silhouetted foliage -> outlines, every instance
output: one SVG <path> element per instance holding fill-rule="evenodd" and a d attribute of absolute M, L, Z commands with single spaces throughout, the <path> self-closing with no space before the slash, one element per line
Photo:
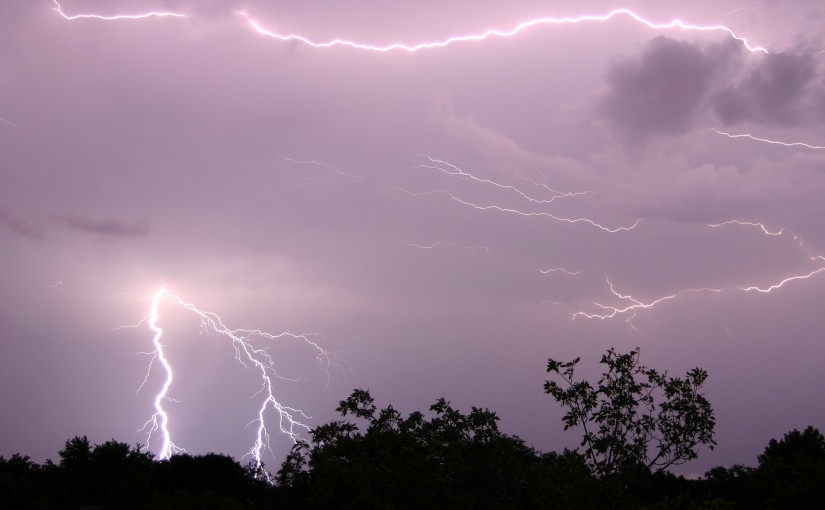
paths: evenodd
<path fill-rule="evenodd" d="M 334 421 L 313 429 L 311 443 L 297 444 L 278 473 L 278 482 L 301 493 L 309 508 L 359 508 L 363 507 L 406 508 L 568 508 L 572 506 L 587 506 L 592 480 L 582 459 L 574 453 L 542 455 L 526 445 L 521 439 L 501 433 L 498 428 L 498 417 L 490 410 L 472 407 L 470 414 L 462 414 L 441 397 L 430 407 L 431 419 L 416 411 L 404 417 L 391 406 L 378 410 L 369 392 L 358 388 L 336 410 L 344 417 L 350 415 L 367 423 L 364 431 L 358 424 L 342 420 Z"/>
<path fill-rule="evenodd" d="M 775 509 L 789 508 L 800 509 L 822 508 L 825 498 L 825 437 L 816 429 L 810 426 L 802 432 L 795 430 L 785 434 L 783 440 L 772 439 L 762 454 L 758 456 L 759 466 L 757 472 L 759 484 L 766 494 L 766 508 Z"/>
<path fill-rule="evenodd" d="M 542 453 L 499 430 L 497 414 L 485 408 L 473 408 L 465 415 L 441 397 L 424 413 L 415 411 L 404 417 L 391 405 L 379 410 L 368 390 L 356 390 L 336 408 L 343 418 L 313 428 L 309 442 L 296 444 L 281 466 L 273 485 L 263 470 L 220 454 L 180 455 L 159 462 L 141 448 L 112 440 L 93 446 L 86 436 L 70 438 L 59 452 L 59 462 L 39 465 L 24 455 L 0 456 L 0 508 L 74 509 L 78 508 L 147 509 L 361 508 L 486 508 L 595 509 L 613 506 L 636 509 L 681 510 L 740 510 L 809 509 L 825 507 L 825 438 L 817 429 L 793 430 L 779 440 L 770 440 L 755 468 L 738 465 L 712 468 L 703 479 L 689 480 L 663 469 L 695 455 L 695 449 L 712 431 L 712 412 L 699 391 L 706 375 L 697 368 L 684 379 L 672 379 L 637 364 L 638 349 L 621 356 L 610 350 L 602 361 L 610 367 L 595 390 L 585 382 L 573 382 L 573 363 L 550 362 L 547 369 L 563 378 L 570 387 L 565 390 L 548 384 L 547 391 L 575 406 L 565 420 L 569 427 L 580 424 L 577 415 L 590 417 L 583 446 L 589 448 L 585 455 L 572 451 Z M 659 389 L 664 400 L 650 400 Z M 653 436 L 653 445 L 642 441 Z M 632 474 L 634 484 L 625 483 Z"/>
<path fill-rule="evenodd" d="M 568 410 L 563 418 L 564 428 L 579 427 L 583 428 L 583 438 L 580 444 L 584 449 L 584 455 L 594 475 L 603 482 L 605 487 L 613 486 L 620 494 L 628 490 L 630 482 L 651 471 L 657 472 L 696 458 L 700 445 L 707 445 L 712 449 L 715 444 L 713 433 L 715 424 L 713 409 L 701 391 L 708 374 L 699 368 L 688 371 L 684 378 L 674 378 L 639 364 L 639 348 L 622 355 L 612 348 L 599 361 L 607 367 L 595 388 L 587 381 L 574 381 L 574 371 L 581 358 L 566 363 L 548 359 L 547 372 L 560 378 L 563 385 L 551 380 L 545 383 L 545 392 Z M 613 501 L 617 494 L 607 494 Z"/>

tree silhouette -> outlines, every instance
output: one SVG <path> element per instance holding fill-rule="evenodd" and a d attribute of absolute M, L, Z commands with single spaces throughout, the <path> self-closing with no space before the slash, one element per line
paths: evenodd
<path fill-rule="evenodd" d="M 825 498 L 825 438 L 815 427 L 809 426 L 802 432 L 796 430 L 786 433 L 780 441 L 772 439 L 758 459 L 759 463 L 757 474 L 760 486 L 766 493 L 766 508 L 777 509 L 785 508 L 806 509 L 822 508 Z"/>
<path fill-rule="evenodd" d="M 292 498 L 306 502 L 310 508 L 434 508 L 580 508 L 592 492 L 590 483 L 594 482 L 580 456 L 572 452 L 542 455 L 528 446 L 520 439 L 499 432 L 497 415 L 487 409 L 473 407 L 467 415 L 459 411 L 442 397 L 430 407 L 431 417 L 417 411 L 405 417 L 391 406 L 378 410 L 369 391 L 357 389 L 336 408 L 343 417 L 351 416 L 366 423 L 366 427 L 346 420 L 336 420 L 313 429 L 311 443 L 296 445 L 278 473 L 278 485 L 293 490 Z"/>
<path fill-rule="evenodd" d="M 639 364 L 639 347 L 626 354 L 619 354 L 612 347 L 600 360 L 607 368 L 594 388 L 588 381 L 574 381 L 574 371 L 581 358 L 566 362 L 548 359 L 547 372 L 561 379 L 561 385 L 555 381 L 546 381 L 544 390 L 568 410 L 563 419 L 565 430 L 572 427 L 583 427 L 583 437 L 580 446 L 584 448 L 585 457 L 595 476 L 603 481 L 612 482 L 624 493 L 633 480 L 645 472 L 663 470 L 670 466 L 696 458 L 700 445 L 707 445 L 712 449 L 715 444 L 713 432 L 715 424 L 713 409 L 701 391 L 708 374 L 699 368 L 688 371 L 684 378 L 673 378 Z"/>

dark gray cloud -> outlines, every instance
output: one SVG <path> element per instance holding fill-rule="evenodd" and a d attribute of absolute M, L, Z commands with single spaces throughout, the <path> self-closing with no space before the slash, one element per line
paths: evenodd
<path fill-rule="evenodd" d="M 0 224 L 6 227 L 12 231 L 25 237 L 33 239 L 39 239 L 43 237 L 43 232 L 30 221 L 17 215 L 0 204 Z"/>
<path fill-rule="evenodd" d="M 129 238 L 142 237 L 147 235 L 149 231 L 149 225 L 142 221 L 129 222 L 113 219 L 96 220 L 87 218 L 73 214 L 62 214 L 51 217 L 59 225 L 66 228 L 86 233 L 109 237 L 122 237 Z"/>
<path fill-rule="evenodd" d="M 769 126 L 787 126 L 804 125 L 825 121 L 825 97 L 822 92 L 825 74 L 819 70 L 817 57 L 811 53 L 779 52 L 766 55 L 748 53 L 735 43 L 705 45 L 673 40 L 666 37 L 658 37 L 647 44 L 641 55 L 613 61 L 606 78 L 609 90 L 600 102 L 600 112 L 626 136 L 643 136 L 656 133 L 672 134 L 685 132 L 710 114 L 727 126 L 749 122 Z"/>
<path fill-rule="evenodd" d="M 730 46 L 715 47 L 716 52 L 706 52 L 696 45 L 663 37 L 658 37 L 649 42 L 641 56 L 617 61 L 612 64 L 607 75 L 607 82 L 611 91 L 602 99 L 601 110 L 612 122 L 633 133 L 639 134 L 683 132 L 689 128 L 713 81 L 714 76 L 719 68 L 732 54 L 722 49 Z"/>
<path fill-rule="evenodd" d="M 790 125 L 817 119 L 815 114 L 810 110 L 809 105 L 813 98 L 811 94 L 821 90 L 823 84 L 822 77 L 817 75 L 814 56 L 802 54 L 777 53 L 761 57 L 758 63 L 741 82 L 730 86 L 712 96 L 710 102 L 712 110 L 724 124 L 729 125 L 751 121 L 772 125 Z"/>

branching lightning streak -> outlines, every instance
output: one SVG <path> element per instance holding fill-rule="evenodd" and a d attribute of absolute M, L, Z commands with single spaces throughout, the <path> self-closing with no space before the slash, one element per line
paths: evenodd
<path fill-rule="evenodd" d="M 593 301 L 594 306 L 606 311 L 605 313 L 590 313 L 582 311 L 578 311 L 571 314 L 573 318 L 582 317 L 589 319 L 599 319 L 604 320 L 628 313 L 631 313 L 627 320 L 629 324 L 635 316 L 636 311 L 643 309 L 651 309 L 660 303 L 674 299 L 684 294 L 708 292 L 719 293 L 726 289 L 722 288 L 693 288 L 684 290 L 652 300 L 646 303 L 639 300 L 630 295 L 625 295 L 615 290 L 614 285 L 609 277 L 605 276 L 610 293 L 621 301 L 630 301 L 629 305 L 623 307 L 606 305 Z"/>
<path fill-rule="evenodd" d="M 784 235 L 789 235 L 797 242 L 799 247 L 805 250 L 811 260 L 821 259 L 825 261 L 825 257 L 812 254 L 805 246 L 803 241 L 800 237 L 790 230 L 786 228 L 781 228 L 776 231 L 770 231 L 763 223 L 737 220 L 729 220 L 716 224 L 708 224 L 709 227 L 714 228 L 718 228 L 727 225 L 734 225 L 754 227 L 762 231 L 765 235 L 777 237 Z"/>
<path fill-rule="evenodd" d="M 419 156 L 428 160 L 429 164 L 423 163 L 419 163 L 414 166 L 417 168 L 424 168 L 437 170 L 451 176 L 457 176 L 469 179 L 476 182 L 489 185 L 501 189 L 511 191 L 517 194 L 527 201 L 538 204 L 545 204 L 552 203 L 556 198 L 573 197 L 593 193 L 592 191 L 568 192 L 560 192 L 548 186 L 535 183 L 531 183 L 537 186 L 542 187 L 555 195 L 548 199 L 540 199 L 534 198 L 517 188 L 511 185 L 506 185 L 490 180 L 477 177 L 463 170 L 454 164 L 444 160 L 436 159 L 426 155 L 418 154 Z"/>
<path fill-rule="evenodd" d="M 767 287 L 750 286 L 744 287 L 738 287 L 739 289 L 747 292 L 754 291 L 761 293 L 769 293 L 784 286 L 786 283 L 797 280 L 807 279 L 825 271 L 825 267 L 821 267 L 806 274 L 796 275 L 782 279 L 778 282 Z"/>
<path fill-rule="evenodd" d="M 255 440 L 248 453 L 255 461 L 257 467 L 262 468 L 261 456 L 264 450 L 269 450 L 270 436 L 265 415 L 270 408 L 278 414 L 278 429 L 295 443 L 299 440 L 301 432 L 309 430 L 309 426 L 299 420 L 309 418 L 301 409 L 284 405 L 275 398 L 273 378 L 295 381 L 278 375 L 274 365 L 274 360 L 264 348 L 253 347 L 252 340 L 256 338 L 273 340 L 286 337 L 301 340 L 317 351 L 317 359 L 329 375 L 329 369 L 333 362 L 332 354 L 326 351 L 307 334 L 296 334 L 288 331 L 274 334 L 255 329 L 232 329 L 226 326 L 218 315 L 198 308 L 172 293 L 163 286 L 152 297 L 149 315 L 136 324 L 122 327 L 137 327 L 148 321 L 149 326 L 153 333 L 154 349 L 146 375 L 140 388 L 145 385 L 155 361 L 160 361 L 164 375 L 164 384 L 153 400 L 155 412 L 140 430 L 147 432 L 147 444 L 151 441 L 154 434 L 160 434 L 161 446 L 157 453 L 158 459 L 167 459 L 172 455 L 183 450 L 172 441 L 169 425 L 169 416 L 163 404 L 171 400 L 168 394 L 174 378 L 172 367 L 166 355 L 162 341 L 163 331 L 159 324 L 161 302 L 166 299 L 192 312 L 199 318 L 203 329 L 216 332 L 229 338 L 235 351 L 235 358 L 246 368 L 256 368 L 260 373 L 262 384 L 259 394 L 264 394 L 264 399 L 253 422 L 258 424 Z"/>
<path fill-rule="evenodd" d="M 238 12 L 257 33 L 284 42 L 297 41 L 315 48 L 328 48 L 339 46 L 360 50 L 379 52 L 404 51 L 411 53 L 428 49 L 443 48 L 456 43 L 483 41 L 492 37 L 507 38 L 519 35 L 523 31 L 537 26 L 575 24 L 590 22 L 606 22 L 621 16 L 627 17 L 653 30 L 681 29 L 687 31 L 714 32 L 722 32 L 739 42 L 750 52 L 769 53 L 764 47 L 752 45 L 747 39 L 738 35 L 729 27 L 722 25 L 697 25 L 674 19 L 666 23 L 656 23 L 647 19 L 627 8 L 620 8 L 601 15 L 588 14 L 572 17 L 539 17 L 522 22 L 509 29 L 490 29 L 480 33 L 450 36 L 442 40 L 415 44 L 393 43 L 382 46 L 335 38 L 324 42 L 317 42 L 307 37 L 296 34 L 281 34 L 265 28 L 247 13 L 243 11 Z M 167 17 L 186 18 L 185 14 L 167 11 L 151 11 L 135 14 L 104 15 L 96 14 L 67 14 L 57 0 L 52 0 L 54 10 L 67 20 L 92 19 L 109 21 L 118 20 L 135 20 L 156 17 Z"/>
<path fill-rule="evenodd" d="M 0 123 L 13 128 L 18 128 L 20 127 L 16 124 L 4 118 L 0 118 Z"/>
<path fill-rule="evenodd" d="M 720 293 L 732 290 L 738 290 L 744 292 L 755 292 L 766 294 L 783 287 L 787 283 L 799 280 L 805 280 L 825 272 L 825 266 L 821 266 L 806 273 L 789 276 L 767 286 L 749 285 L 742 285 L 726 286 L 715 288 L 711 287 L 693 288 L 683 290 L 646 302 L 641 301 L 630 295 L 624 295 L 615 290 L 614 286 L 609 277 L 605 275 L 610 293 L 620 300 L 631 302 L 626 306 L 610 306 L 594 301 L 595 306 L 605 311 L 605 313 L 591 313 L 580 311 L 572 313 L 572 318 L 581 317 L 592 319 L 607 319 L 626 314 L 630 314 L 626 322 L 630 323 L 638 310 L 650 309 L 663 302 L 675 299 L 686 294 L 695 293 Z M 803 240 L 797 235 L 788 229 L 782 228 L 776 231 L 769 230 L 763 223 L 735 220 L 730 220 L 716 224 L 707 224 L 712 228 L 717 228 L 727 225 L 733 225 L 758 228 L 764 235 L 773 237 L 785 235 L 791 236 L 805 252 L 811 261 L 825 263 L 825 256 L 812 254 L 805 246 Z"/>
<path fill-rule="evenodd" d="M 290 163 L 304 165 L 310 165 L 315 166 L 329 170 L 339 175 L 346 177 L 357 179 L 364 179 L 364 177 L 352 174 L 322 161 L 312 160 L 302 160 L 281 156 L 282 159 Z"/>
<path fill-rule="evenodd" d="M 54 10 L 67 20 L 88 19 L 93 19 L 109 21 L 118 20 L 132 20 L 149 18 L 154 17 L 170 17 L 185 18 L 186 15 L 179 13 L 171 12 L 153 11 L 137 14 L 116 15 L 108 16 L 93 14 L 83 14 L 69 15 L 64 12 L 60 3 L 56 0 L 52 0 L 53 4 L 55 5 Z"/>
<path fill-rule="evenodd" d="M 604 15 L 584 15 L 573 17 L 542 17 L 525 21 L 508 30 L 492 29 L 476 34 L 450 36 L 440 41 L 426 42 L 415 44 L 393 43 L 386 45 L 376 45 L 341 39 L 334 39 L 324 42 L 317 42 L 301 35 L 293 34 L 283 34 L 271 31 L 265 28 L 245 12 L 237 13 L 245 18 L 253 29 L 260 34 L 284 42 L 297 41 L 315 48 L 329 48 L 337 46 L 348 47 L 353 49 L 380 52 L 403 51 L 411 53 L 423 50 L 446 47 L 455 43 L 483 41 L 492 37 L 505 38 L 513 37 L 530 28 L 543 25 L 577 24 L 587 22 L 606 22 L 616 17 L 624 16 L 655 30 L 680 29 L 688 31 L 701 31 L 724 32 L 742 44 L 750 52 L 769 53 L 766 49 L 760 46 L 755 46 L 729 28 L 723 25 L 694 25 L 675 19 L 667 23 L 655 23 L 626 8 L 612 10 Z"/>
<path fill-rule="evenodd" d="M 419 192 L 411 192 L 395 186 L 395 189 L 414 197 L 441 194 L 447 195 L 452 200 L 475 209 L 483 211 L 493 210 L 505 213 L 509 213 L 527 217 L 545 217 L 559 222 L 575 224 L 578 223 L 585 223 L 604 231 L 611 233 L 634 230 L 644 219 L 637 219 L 630 225 L 612 228 L 603 225 L 591 219 L 582 217 L 574 218 L 568 218 L 557 216 L 547 212 L 537 211 L 522 211 L 517 209 L 505 207 L 497 205 L 480 205 L 460 198 L 446 190 L 441 189 L 433 191 Z"/>
<path fill-rule="evenodd" d="M 747 138 L 756 141 L 788 147 L 803 147 L 818 150 L 825 150 L 825 146 L 818 146 L 800 142 L 785 142 L 779 141 L 756 137 L 748 133 L 742 134 L 733 134 L 713 129 L 712 129 L 715 133 L 726 136 L 730 138 Z"/>
<path fill-rule="evenodd" d="M 480 184 L 514 193 L 529 203 L 542 205 L 551 203 L 557 198 L 578 196 L 592 193 L 592 191 L 568 192 L 559 192 L 545 185 L 537 185 L 553 193 L 552 197 L 545 199 L 536 198 L 518 188 L 475 176 L 461 169 L 453 163 L 423 155 L 418 155 L 428 161 L 414 165 L 418 168 L 434 169 L 453 177 L 460 177 Z M 501 205 L 482 205 L 463 199 L 444 189 L 416 193 L 397 187 L 400 191 L 414 197 L 438 194 L 445 194 L 451 199 L 463 205 L 484 211 L 491 210 L 528 217 L 545 217 L 563 223 L 585 223 L 607 232 L 613 233 L 635 229 L 641 223 L 642 219 L 637 219 L 630 225 L 611 228 L 585 217 L 569 218 L 555 215 L 545 211 L 525 211 Z"/>
<path fill-rule="evenodd" d="M 457 247 L 462 249 L 474 251 L 482 251 L 492 256 L 501 256 L 502 254 L 498 254 L 485 245 L 477 246 L 467 245 L 453 241 L 436 241 L 429 244 L 420 244 L 402 240 L 399 241 L 411 247 L 426 250 L 434 250 L 443 246 Z M 508 254 L 503 254 L 505 256 L 521 263 L 525 263 L 531 265 L 540 273 L 546 275 L 553 273 L 562 273 L 568 276 L 577 276 L 583 273 L 587 270 L 595 270 L 600 272 L 606 276 L 604 271 L 595 266 L 585 266 L 577 270 L 573 270 L 563 267 L 542 267 L 533 262 L 523 258 Z"/>

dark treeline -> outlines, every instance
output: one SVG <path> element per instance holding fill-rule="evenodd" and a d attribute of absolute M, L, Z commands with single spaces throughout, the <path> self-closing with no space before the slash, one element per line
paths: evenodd
<path fill-rule="evenodd" d="M 466 415 L 441 398 L 425 413 L 416 411 L 405 417 L 391 406 L 379 409 L 368 391 L 356 390 L 336 408 L 343 418 L 311 429 L 309 441 L 297 443 L 274 474 L 221 454 L 180 455 L 158 462 L 144 449 L 113 440 L 93 445 L 85 436 L 68 439 L 56 463 L 49 460 L 40 466 L 21 454 L 0 459 L 0 508 L 74 509 L 79 508 L 149 509 L 352 508 L 652 509 L 825 509 L 825 438 L 815 427 L 791 431 L 778 440 L 771 440 L 757 459 L 758 466 L 715 467 L 697 480 L 671 474 L 666 468 L 697 458 L 699 448 L 715 446 L 713 409 L 700 391 L 708 374 L 697 368 L 678 379 L 640 365 L 638 348 L 624 355 L 610 349 L 600 360 L 607 368 L 596 385 L 574 379 L 578 359 L 568 362 L 548 360 L 545 391 L 567 410 L 564 426 L 583 430 L 580 450 L 544 453 L 534 449 L 519 438 L 500 432 L 495 412 L 475 407 Z"/>
<path fill-rule="evenodd" d="M 39 465 L 24 456 L 0 457 L 0 508 L 145 508 L 149 509 L 322 508 L 602 508 L 701 509 L 820 509 L 825 501 L 825 437 L 815 428 L 789 432 L 781 440 L 771 440 L 754 466 L 713 467 L 702 479 L 691 480 L 665 472 L 642 474 L 625 494 L 614 493 L 610 482 L 594 478 L 581 453 L 540 453 L 517 438 L 499 432 L 493 412 L 476 408 L 464 415 L 440 399 L 433 407 L 434 416 L 428 420 L 421 412 L 403 418 L 390 406 L 367 417 L 367 429 L 361 433 L 351 422 L 335 421 L 313 430 L 313 445 L 296 445 L 270 484 L 260 472 L 225 455 L 176 455 L 166 461 L 154 461 L 149 453 L 113 440 L 92 446 L 86 437 L 71 438 L 59 453 L 60 460 Z"/>

